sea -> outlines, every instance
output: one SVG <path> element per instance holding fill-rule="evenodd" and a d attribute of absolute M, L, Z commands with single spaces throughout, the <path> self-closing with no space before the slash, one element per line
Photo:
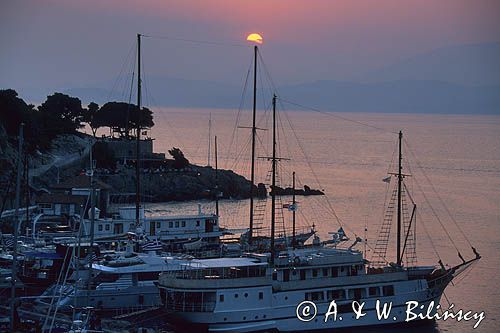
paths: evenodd
<path fill-rule="evenodd" d="M 415 244 L 418 263 L 424 265 L 437 265 L 440 258 L 447 267 L 461 263 L 458 252 L 467 260 L 474 257 L 471 245 L 483 256 L 473 267 L 462 274 L 446 290 L 440 306 L 445 310 L 453 303 L 453 310 L 484 312 L 485 318 L 477 328 L 473 329 L 475 321 L 438 320 L 434 323 L 411 327 L 381 328 L 352 330 L 362 332 L 498 332 L 500 287 L 500 116 L 482 115 L 367 113 L 336 113 L 288 109 L 279 102 L 276 120 L 278 167 L 278 184 L 283 187 L 292 186 L 292 171 L 296 174 L 297 187 L 307 186 L 324 191 L 324 196 L 297 196 L 297 228 L 309 228 L 314 225 L 321 239 L 326 240 L 342 226 L 350 240 L 350 245 L 358 236 L 364 241 L 355 246 L 370 258 L 384 217 L 384 208 L 389 201 L 396 182 L 393 176 L 388 184 L 389 172 L 397 172 L 397 149 L 399 130 L 403 133 L 402 160 L 405 183 L 411 198 L 406 201 L 410 211 L 416 203 Z M 154 151 L 167 153 L 173 147 L 179 147 L 190 162 L 215 167 L 215 136 L 217 136 L 217 165 L 219 169 L 230 169 L 248 178 L 250 174 L 251 132 L 252 119 L 251 110 L 168 108 L 153 108 L 155 125 L 148 135 L 154 138 Z M 272 114 L 269 108 L 257 112 L 256 169 L 256 181 L 269 184 L 270 180 L 272 141 Z M 220 221 L 223 226 L 233 229 L 245 229 L 249 222 L 249 200 L 223 199 L 220 203 Z M 155 214 L 196 213 L 199 204 L 204 211 L 215 211 L 214 203 L 207 201 L 149 203 L 146 208 Z M 279 213 L 278 228 L 290 235 L 292 212 L 285 208 Z M 387 261 L 395 261 L 395 225 L 393 225 L 387 251 Z M 270 203 L 259 203 L 267 208 L 264 220 L 254 222 L 263 234 L 269 226 Z M 291 203 L 291 197 L 282 197 L 278 207 Z"/>

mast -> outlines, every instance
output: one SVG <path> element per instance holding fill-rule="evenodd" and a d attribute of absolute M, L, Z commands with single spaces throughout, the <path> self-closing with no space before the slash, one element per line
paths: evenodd
<path fill-rule="evenodd" d="M 14 238 L 13 251 L 12 253 L 13 259 L 11 271 L 11 293 L 10 316 L 10 321 L 11 331 L 14 332 L 16 328 L 15 316 L 16 310 L 16 290 L 15 290 L 17 282 L 17 249 L 18 229 L 19 217 L 20 195 L 21 178 L 22 168 L 22 159 L 21 159 L 23 147 L 23 137 L 24 123 L 21 123 L 19 128 L 18 151 L 18 157 L 16 185 L 15 208 L 15 212 L 13 224 L 14 232 Z"/>
<path fill-rule="evenodd" d="M 249 217 L 250 219 L 249 224 L 249 228 L 248 241 L 250 245 L 252 243 L 253 227 L 253 220 L 254 214 L 253 210 L 254 202 L 254 194 L 255 172 L 255 159 L 256 137 L 256 114 L 257 80 L 257 64 L 258 48 L 256 44 L 254 47 L 254 71 L 253 94 L 253 103 L 252 126 L 252 142 L 251 165 L 251 173 L 250 196 L 250 211 Z"/>
<path fill-rule="evenodd" d="M 137 110 L 138 114 L 136 130 L 136 197 L 135 201 L 136 209 L 136 227 L 140 226 L 140 162 L 140 141 L 141 129 L 140 125 L 141 113 L 141 54 L 141 34 L 137 34 L 137 52 L 138 50 L 137 59 L 138 68 L 137 87 Z"/>
<path fill-rule="evenodd" d="M 296 239 L 296 203 L 295 184 L 295 170 L 292 174 L 292 186 L 293 190 L 292 199 L 292 248 L 295 249 Z"/>
<path fill-rule="evenodd" d="M 398 199 L 397 208 L 397 266 L 401 266 L 401 238 L 402 216 L 402 211 L 401 207 L 402 201 L 402 197 L 401 197 L 403 177 L 402 172 L 402 139 L 403 135 L 401 130 L 399 133 L 399 155 L 398 162 L 399 160 L 398 167 L 398 194 L 397 201 Z"/>
<path fill-rule="evenodd" d="M 90 152 L 90 170 L 88 174 L 90 178 L 90 189 L 91 187 L 90 196 L 91 194 L 90 201 L 91 205 L 90 216 L 90 249 L 88 261 L 89 269 L 89 276 L 87 280 L 87 291 L 90 291 L 90 287 L 92 282 L 92 267 L 94 251 L 93 245 L 94 241 L 95 229 L 95 213 L 96 209 L 95 196 L 95 192 L 94 169 L 94 164 L 92 152 L 92 146 Z M 86 296 L 89 297 L 89 295 Z"/>
<path fill-rule="evenodd" d="M 271 197 L 272 201 L 271 210 L 271 238 L 270 242 L 271 252 L 271 263 L 274 264 L 275 250 L 274 244 L 275 242 L 275 222 L 276 186 L 276 159 L 277 161 L 276 154 L 276 95 L 273 95 L 273 101 L 272 99 L 273 109 L 273 132 L 272 155 L 272 186 Z"/>
<path fill-rule="evenodd" d="M 209 115 L 209 119 L 208 126 L 209 126 L 208 131 L 208 151 L 207 162 L 207 166 L 211 166 L 210 162 L 211 160 L 211 111 Z"/>
<path fill-rule="evenodd" d="M 216 202 L 216 212 L 217 218 L 219 215 L 219 199 L 218 180 L 218 161 L 217 142 L 217 136 L 215 136 L 215 140 L 214 144 L 215 154 L 215 192 L 216 198 L 215 196 Z"/>

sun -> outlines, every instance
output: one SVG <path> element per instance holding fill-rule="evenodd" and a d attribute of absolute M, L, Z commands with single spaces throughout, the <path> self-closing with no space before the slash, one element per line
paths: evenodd
<path fill-rule="evenodd" d="M 263 43 L 263 39 L 261 35 L 257 33 L 253 33 L 249 35 L 248 35 L 246 40 L 249 41 L 254 42 L 258 44 L 262 44 Z"/>

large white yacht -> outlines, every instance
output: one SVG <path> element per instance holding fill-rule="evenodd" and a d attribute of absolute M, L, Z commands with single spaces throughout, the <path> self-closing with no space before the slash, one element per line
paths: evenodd
<path fill-rule="evenodd" d="M 273 264 L 269 262 L 269 256 L 255 254 L 240 258 L 204 259 L 181 264 L 182 270 L 160 274 L 159 285 L 162 302 L 169 314 L 169 320 L 181 325 L 191 325 L 213 332 L 249 332 L 265 330 L 292 331 L 319 330 L 405 322 L 406 301 L 417 301 L 424 309 L 418 308 L 414 313 L 425 313 L 431 302 L 438 304 L 443 291 L 449 282 L 475 259 L 449 269 L 426 266 L 407 268 L 390 266 L 380 269 L 367 268 L 361 252 L 355 250 L 319 247 L 278 253 Z M 314 318 L 306 317 L 300 320 L 300 303 L 305 301 L 314 302 L 318 315 Z M 392 303 L 391 315 L 386 319 L 378 320 L 376 306 L 377 300 L 384 304 Z M 353 309 L 353 301 L 364 302 L 365 317 L 357 319 Z M 337 305 L 337 317 L 332 316 L 325 322 L 325 316 L 333 300 Z"/>

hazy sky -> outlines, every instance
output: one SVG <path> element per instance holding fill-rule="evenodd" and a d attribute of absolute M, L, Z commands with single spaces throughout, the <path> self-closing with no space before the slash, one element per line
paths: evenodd
<path fill-rule="evenodd" d="M 112 81 L 119 74 L 129 52 L 134 45 L 136 33 L 227 43 L 243 43 L 247 33 L 258 32 L 264 36 L 262 54 L 277 83 L 292 83 L 323 79 L 354 80 L 375 69 L 433 49 L 458 44 L 494 42 L 500 41 L 500 0 L 257 0 L 253 1 L 221 0 L 192 1 L 188 0 L 92 0 L 82 1 L 60 0 L 0 0 L 0 87 L 44 87 L 48 89 L 69 86 L 85 87 Z M 147 75 L 165 75 L 178 78 L 210 80 L 240 84 L 251 61 L 251 49 L 245 47 L 202 45 L 163 39 L 145 39 L 143 50 L 144 64 Z"/>

